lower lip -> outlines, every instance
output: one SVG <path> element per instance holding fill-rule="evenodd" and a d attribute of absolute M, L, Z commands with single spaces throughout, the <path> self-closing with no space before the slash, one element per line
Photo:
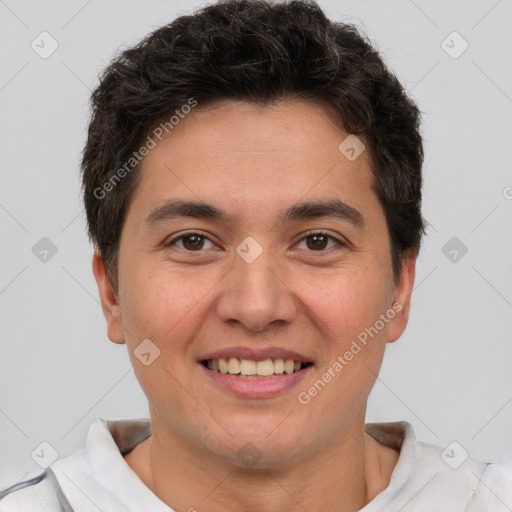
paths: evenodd
<path fill-rule="evenodd" d="M 313 368 L 313 364 L 293 374 L 284 374 L 276 376 L 260 378 L 242 378 L 207 369 L 202 363 L 198 363 L 200 368 L 213 383 L 223 389 L 239 397 L 246 398 L 269 398 L 274 397 L 294 387 L 308 375 Z"/>

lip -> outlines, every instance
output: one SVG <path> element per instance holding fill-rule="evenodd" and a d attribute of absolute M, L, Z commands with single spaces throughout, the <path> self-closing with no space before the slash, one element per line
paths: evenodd
<path fill-rule="evenodd" d="M 292 360 L 305 363 L 313 363 L 313 360 L 294 351 L 278 347 L 254 348 L 235 346 L 230 348 L 221 349 L 206 355 L 198 359 L 198 362 L 209 360 L 234 357 L 240 359 L 246 359 L 258 361 L 269 359 L 276 359 L 281 358 L 285 360 Z"/>
<path fill-rule="evenodd" d="M 245 379 L 228 374 L 223 374 L 206 368 L 202 363 L 197 363 L 200 369 L 213 385 L 238 397 L 249 399 L 270 398 L 275 397 L 291 389 L 308 376 L 314 367 L 314 365 L 310 365 L 295 373 L 269 377 Z"/>

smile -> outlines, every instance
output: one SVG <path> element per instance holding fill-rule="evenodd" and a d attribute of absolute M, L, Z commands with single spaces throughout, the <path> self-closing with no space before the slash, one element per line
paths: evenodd
<path fill-rule="evenodd" d="M 224 374 L 235 375 L 239 377 L 253 378 L 264 377 L 271 377 L 286 374 L 293 374 L 303 369 L 312 363 L 305 363 L 291 359 L 285 359 L 281 358 L 260 360 L 259 361 L 248 359 L 241 359 L 234 357 L 229 358 L 209 359 L 201 363 L 210 370 Z"/>
<path fill-rule="evenodd" d="M 313 363 L 296 361 L 292 359 L 270 359 L 260 360 L 244 359 L 222 357 L 218 359 L 210 359 L 199 361 L 198 367 L 211 384 L 218 390 L 243 399 L 267 399 L 285 395 L 285 391 L 290 391 L 311 374 L 315 367 Z"/>

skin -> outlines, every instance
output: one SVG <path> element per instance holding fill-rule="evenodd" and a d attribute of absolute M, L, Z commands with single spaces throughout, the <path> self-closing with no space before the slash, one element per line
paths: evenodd
<path fill-rule="evenodd" d="M 399 454 L 364 433 L 366 402 L 381 365 L 386 343 L 396 341 L 407 326 L 417 251 L 406 252 L 398 285 L 393 280 L 388 230 L 382 207 L 373 191 L 368 150 L 351 163 L 337 148 L 348 134 L 336 125 L 327 107 L 314 102 L 288 101 L 267 108 L 231 99 L 195 109 L 143 159 L 142 180 L 132 197 L 122 230 L 119 253 L 119 280 L 118 301 L 98 250 L 93 256 L 93 266 L 111 342 L 127 344 L 134 371 L 149 401 L 153 435 L 124 457 L 129 466 L 160 499 L 176 510 L 240 511 L 358 510 L 387 487 Z M 259 347 L 280 346 L 306 355 L 315 365 L 306 381 L 272 399 L 242 399 L 216 388 L 203 375 L 196 359 L 214 350 L 237 345 Z M 360 211 L 367 225 L 362 229 L 341 218 L 325 218 L 277 224 L 278 212 L 302 200 L 341 199 Z M 306 406 L 298 402 L 297 393 L 307 390 L 347 350 L 360 332 L 374 324 L 396 301 L 404 307 Z M 169 198 L 208 202 L 235 216 L 231 224 L 205 219 L 179 218 L 149 228 L 145 221 L 150 212 Z M 249 235 L 261 245 L 263 253 L 250 265 L 236 253 L 236 247 Z M 134 355 L 134 350 L 147 337 L 160 349 L 160 356 L 146 367 Z M 346 243 L 344 247 L 331 240 L 319 250 L 303 236 L 309 229 L 322 230 Z M 236 455 L 250 441 L 262 455 L 254 466 L 245 466 Z M 164 246 L 188 230 L 198 230 L 208 238 L 198 250 L 187 239 L 177 240 L 174 245 Z"/>

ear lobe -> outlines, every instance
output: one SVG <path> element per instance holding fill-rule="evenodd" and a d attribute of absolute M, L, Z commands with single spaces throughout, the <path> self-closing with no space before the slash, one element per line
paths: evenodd
<path fill-rule="evenodd" d="M 122 326 L 121 310 L 117 300 L 116 294 L 108 277 L 103 259 L 98 248 L 93 253 L 92 267 L 94 276 L 98 287 L 102 309 L 107 323 L 107 333 L 108 337 L 112 342 L 120 344 L 125 343 L 124 334 L 124 330 Z"/>
<path fill-rule="evenodd" d="M 393 295 L 393 304 L 392 308 L 396 313 L 394 317 L 390 322 L 388 332 L 388 342 L 395 342 L 404 332 L 408 322 L 412 292 L 415 279 L 415 266 L 418 253 L 418 249 L 409 249 L 404 255 L 402 262 L 402 269 L 400 279 Z"/>

